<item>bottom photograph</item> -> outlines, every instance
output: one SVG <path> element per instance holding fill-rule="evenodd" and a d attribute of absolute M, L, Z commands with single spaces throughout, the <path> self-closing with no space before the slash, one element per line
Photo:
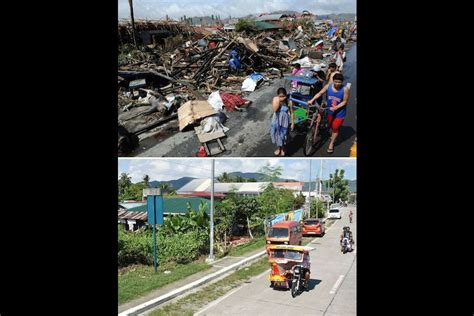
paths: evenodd
<path fill-rule="evenodd" d="M 260 159 L 227 159 L 120 158 L 118 162 L 118 315 L 129 315 L 356 315 L 357 189 L 356 158 Z"/>

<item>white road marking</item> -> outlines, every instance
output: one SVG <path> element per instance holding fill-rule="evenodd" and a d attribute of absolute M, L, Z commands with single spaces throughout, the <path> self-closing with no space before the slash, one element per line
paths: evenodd
<path fill-rule="evenodd" d="M 340 285 L 344 277 L 344 275 L 340 275 L 330 292 L 330 294 L 336 294 L 334 293 L 338 290 L 337 289 Z"/>

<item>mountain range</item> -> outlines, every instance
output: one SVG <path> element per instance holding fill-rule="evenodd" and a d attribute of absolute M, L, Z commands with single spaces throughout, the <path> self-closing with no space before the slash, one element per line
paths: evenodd
<path fill-rule="evenodd" d="M 150 187 L 156 188 L 165 183 L 170 184 L 173 188 L 177 190 L 186 184 L 190 181 L 197 178 L 189 177 L 183 177 L 174 180 L 164 181 L 150 181 Z M 234 177 L 239 176 L 246 179 L 254 179 L 259 182 L 264 181 L 264 174 L 260 173 L 248 172 L 233 172 L 228 174 Z M 357 180 L 348 180 L 349 184 L 349 188 L 350 192 L 357 192 Z M 274 182 L 299 182 L 298 180 L 281 178 L 279 178 Z M 304 182 L 303 191 L 308 191 L 309 187 L 309 182 Z M 316 181 L 311 182 L 311 188 L 313 191 L 316 187 Z M 325 182 L 323 185 L 323 191 L 327 190 L 326 189 Z"/>

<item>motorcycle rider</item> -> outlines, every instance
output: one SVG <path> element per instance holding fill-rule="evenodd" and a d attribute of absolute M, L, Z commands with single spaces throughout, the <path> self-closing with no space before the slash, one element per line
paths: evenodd
<path fill-rule="evenodd" d="M 343 226 L 343 231 L 340 237 L 341 252 L 343 249 L 343 239 L 346 238 L 347 238 L 352 250 L 353 241 L 352 234 L 353 233 L 349 230 L 351 229 L 347 226 L 345 226 L 344 228 Z"/>

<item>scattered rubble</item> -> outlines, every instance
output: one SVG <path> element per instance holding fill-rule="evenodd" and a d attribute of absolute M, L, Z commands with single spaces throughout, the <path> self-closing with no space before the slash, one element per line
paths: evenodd
<path fill-rule="evenodd" d="M 332 57 L 333 40 L 338 28 L 333 29 L 329 23 L 318 24 L 309 23 L 292 28 L 262 31 L 251 35 L 218 29 L 206 34 L 184 23 L 165 21 L 135 21 L 140 49 L 134 48 L 131 27 L 127 21 L 119 23 L 118 111 L 119 135 L 119 155 L 129 155 L 138 145 L 137 136 L 161 127 L 169 122 L 178 121 L 179 131 L 187 130 L 187 126 L 201 126 L 201 133 L 227 132 L 223 113 L 242 110 L 250 105 L 245 96 L 272 79 L 281 78 L 296 61 L 308 69 L 318 65 L 324 70 Z M 343 27 L 350 33 L 356 30 L 349 24 Z"/>

